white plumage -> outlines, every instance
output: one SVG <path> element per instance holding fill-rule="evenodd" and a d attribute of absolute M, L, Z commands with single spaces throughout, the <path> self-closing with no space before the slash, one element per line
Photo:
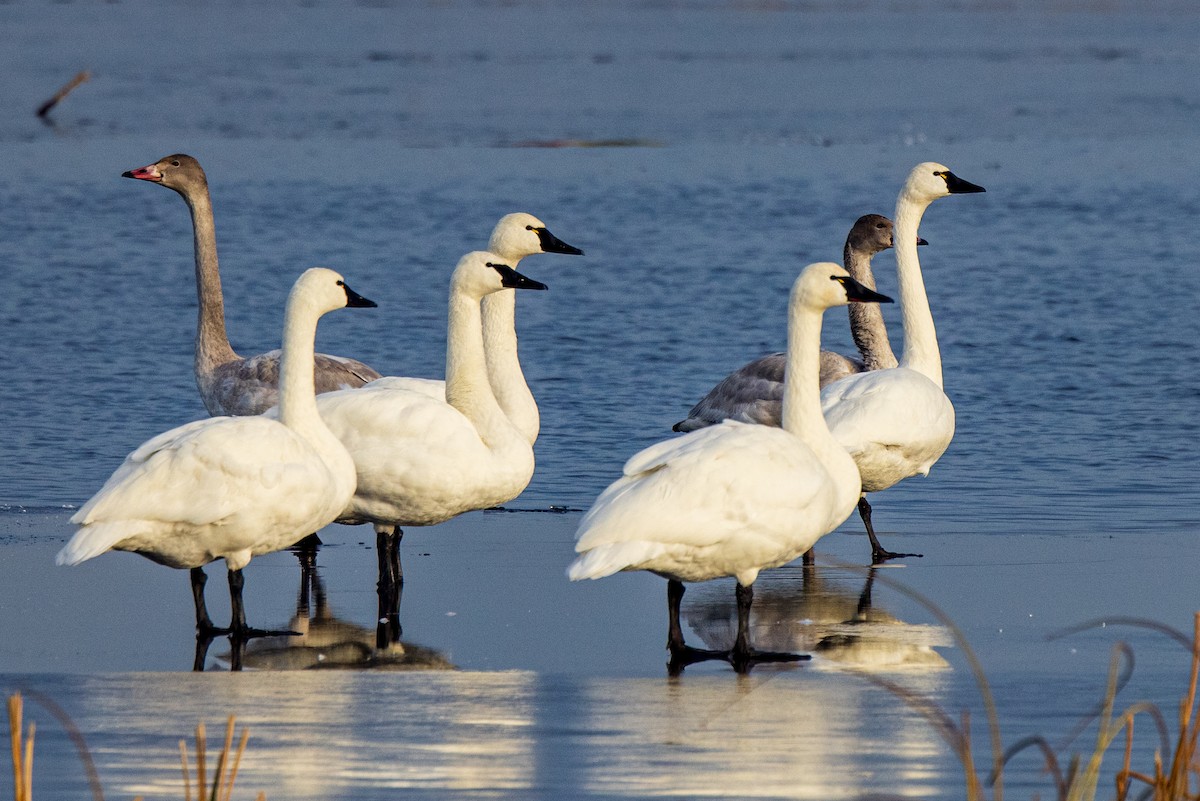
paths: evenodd
<path fill-rule="evenodd" d="M 931 201 L 950 194 L 985 191 L 957 177 L 942 165 L 930 162 L 914 167 L 898 197 L 894 227 L 889 223 L 887 245 L 895 243 L 905 338 L 905 358 L 898 363 L 892 352 L 882 316 L 876 308 L 851 307 L 851 329 L 863 360 L 857 361 L 829 352 L 821 352 L 822 407 L 835 438 L 852 454 L 861 472 L 864 493 L 888 488 L 908 476 L 925 475 L 950 444 L 954 430 L 954 409 L 941 388 L 941 364 L 934 326 L 921 275 L 917 247 L 925 241 L 918 236 L 919 221 Z M 774 353 L 749 363 L 719 382 L 673 430 L 690 431 L 726 418 L 766 425 L 779 425 L 783 375 L 783 355 Z M 847 238 L 844 257 L 851 274 L 873 289 L 869 257 L 883 248 L 881 241 L 870 239 L 871 228 L 884 218 L 869 214 L 857 221 Z M 882 548 L 873 529 L 870 504 L 863 495 L 858 508 L 871 542 L 873 562 L 919 554 L 895 553 Z"/>
<path fill-rule="evenodd" d="M 506 288 L 545 289 L 502 264 L 495 254 L 479 250 L 462 256 L 451 278 L 448 316 L 446 401 L 423 393 L 381 385 L 321 395 L 316 402 L 322 417 L 353 457 L 358 473 L 358 487 L 342 518 L 391 525 L 432 525 L 466 511 L 491 506 L 514 498 L 527 484 L 534 470 L 532 446 L 499 407 L 489 381 L 483 344 L 480 302 L 485 296 Z"/>
<path fill-rule="evenodd" d="M 203 604 L 201 566 L 220 558 L 226 560 L 234 603 L 233 631 L 246 630 L 240 599 L 240 571 L 255 556 L 284 548 L 333 521 L 355 491 L 354 461 L 318 416 L 313 393 L 313 348 L 318 317 L 329 311 L 347 306 L 374 306 L 350 290 L 335 271 L 315 267 L 301 275 L 289 295 L 283 337 L 283 376 L 278 420 L 263 416 L 210 418 L 189 423 L 154 437 L 135 450 L 70 521 L 80 527 L 56 558 L 59 564 L 76 564 L 110 550 L 132 551 L 173 568 L 191 568 L 202 589 L 196 597 L 197 625 L 212 628 Z"/>
<path fill-rule="evenodd" d="M 801 658 L 793 655 L 755 653 L 749 646 L 747 630 L 753 583 L 761 570 L 785 564 L 808 550 L 819 538 L 839 525 L 851 512 L 860 492 L 858 471 L 848 453 L 833 439 L 820 412 L 818 376 L 821 319 L 824 309 L 854 300 L 887 300 L 853 280 L 845 269 L 833 263 L 817 263 L 806 267 L 794 283 L 789 303 L 788 359 L 781 429 L 729 421 L 650 446 L 628 460 L 621 477 L 602 493 L 580 523 L 576 550 L 580 555 L 567 570 L 571 580 L 603 577 L 622 570 L 647 570 L 667 577 L 670 620 L 668 646 L 677 667 L 702 658 L 728 657 L 739 670 L 757 661 Z M 738 579 L 739 637 L 733 652 L 717 654 L 686 647 L 677 621 L 684 581 L 701 581 L 726 576 Z"/>
<path fill-rule="evenodd" d="M 872 380 L 843 380 L 830 385 L 822 391 L 822 407 L 830 429 L 855 460 L 862 477 L 864 493 L 885 489 L 910 476 L 926 475 L 948 446 L 954 432 L 954 409 L 947 396 L 931 381 L 916 371 L 898 367 L 869 374 Z"/>
<path fill-rule="evenodd" d="M 483 337 L 489 381 L 499 404 L 509 418 L 532 444 L 536 441 L 540 428 L 540 416 L 536 402 L 525 380 L 519 359 L 515 319 L 516 291 L 506 289 L 487 295 L 482 302 Z M 541 220 L 527 213 L 512 213 L 500 218 L 490 237 L 487 251 L 497 256 L 499 261 L 515 269 L 524 257 L 540 253 L 582 255 L 583 251 L 560 240 L 552 234 Z M 445 400 L 445 382 L 438 379 L 386 376 L 371 382 L 368 386 L 406 389 L 440 400 Z"/>
<path fill-rule="evenodd" d="M 926 208 L 935 200 L 952 194 L 982 192 L 983 188 L 960 179 L 942 164 L 928 162 L 917 165 L 910 173 L 898 197 L 895 218 L 895 242 L 904 338 L 904 351 L 897 367 L 850 375 L 823 388 L 821 406 L 834 437 L 850 452 L 859 468 L 864 492 L 858 507 L 872 544 L 874 562 L 911 554 L 898 554 L 883 549 L 876 538 L 865 493 L 883 490 L 910 476 L 926 475 L 953 439 L 955 420 L 953 405 L 942 389 L 942 368 L 935 326 L 926 293 L 917 250 L 919 224 Z"/>
<path fill-rule="evenodd" d="M 395 387 L 386 381 L 359 389 L 321 395 L 317 401 L 321 415 L 352 456 L 358 476 L 357 491 L 339 518 L 343 522 L 369 522 L 375 525 L 380 563 L 380 619 L 388 619 L 378 632 L 381 646 L 400 635 L 395 615 L 396 587 L 403 580 L 398 551 L 403 526 L 433 525 L 470 510 L 486 508 L 511 500 L 523 491 L 534 473 L 534 456 L 531 441 L 507 416 L 497 401 L 489 377 L 482 330 L 481 299 L 506 288 L 545 289 L 544 285 L 519 275 L 491 252 L 478 251 L 466 254 L 456 266 L 450 283 L 444 400 L 428 392 L 428 381 L 417 391 Z"/>

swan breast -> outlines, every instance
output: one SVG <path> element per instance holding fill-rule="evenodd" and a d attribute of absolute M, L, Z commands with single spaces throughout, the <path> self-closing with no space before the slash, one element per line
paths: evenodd
<path fill-rule="evenodd" d="M 318 395 L 317 404 L 323 420 L 343 444 L 355 463 L 358 485 L 345 517 L 411 525 L 431 525 L 470 510 L 492 506 L 511 500 L 526 488 L 534 472 L 533 448 L 513 430 L 510 435 L 489 443 L 463 413 L 445 402 L 418 391 L 392 388 L 385 385 Z"/>
<path fill-rule="evenodd" d="M 821 396 L 824 416 L 836 440 L 845 447 L 859 467 L 864 493 L 888 488 L 906 477 L 926 474 L 947 448 L 954 435 L 955 418 L 953 405 L 940 387 L 919 372 L 903 367 L 857 374 L 823 388 Z"/>

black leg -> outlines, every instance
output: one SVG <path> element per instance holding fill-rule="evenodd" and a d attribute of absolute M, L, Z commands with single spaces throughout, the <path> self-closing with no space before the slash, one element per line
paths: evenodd
<path fill-rule="evenodd" d="M 298 636 L 300 632 L 288 630 L 265 630 L 252 628 L 247 625 L 243 601 L 244 576 L 243 570 L 227 570 L 231 604 L 231 622 L 228 631 L 232 641 L 240 639 L 243 643 L 248 639 L 271 636 Z M 234 646 L 235 657 L 241 658 L 235 641 Z"/>
<path fill-rule="evenodd" d="M 736 589 L 738 616 L 738 633 L 734 648 L 729 655 L 729 660 L 736 672 L 745 673 L 757 664 L 802 661 L 810 659 L 810 655 L 781 652 L 757 651 L 751 647 L 749 638 L 750 612 L 753 601 L 753 585 L 745 586 L 739 583 Z"/>
<path fill-rule="evenodd" d="M 235 570 L 231 569 L 227 571 L 231 603 L 231 615 L 230 632 L 237 634 L 245 634 L 248 630 L 243 602 L 244 575 L 241 569 Z"/>
<path fill-rule="evenodd" d="M 890 552 L 881 546 L 874 531 L 871 519 L 872 508 L 863 494 L 858 504 L 858 511 L 867 531 L 872 547 L 872 564 L 880 564 L 890 559 L 910 557 L 922 557 L 923 554 Z"/>
<path fill-rule="evenodd" d="M 669 578 L 667 590 L 669 621 L 668 643 L 667 647 L 673 653 L 686 648 L 680 622 L 680 611 L 682 598 L 686 591 L 686 587 L 680 582 Z"/>
<path fill-rule="evenodd" d="M 381 530 L 377 529 L 377 555 L 379 576 L 377 586 L 378 601 L 376 642 L 377 648 L 383 649 L 400 640 L 402 630 L 399 619 L 399 610 L 403 586 L 403 575 L 399 552 L 403 531 L 397 526 L 390 529 Z"/>
<path fill-rule="evenodd" d="M 802 557 L 802 565 L 805 567 L 811 567 L 815 565 L 815 557 L 814 550 L 811 548 L 805 552 Z"/>
<path fill-rule="evenodd" d="M 670 655 L 668 663 L 668 673 L 672 676 L 679 676 L 687 666 L 698 662 L 717 659 L 726 660 L 727 652 L 693 648 L 685 644 L 680 621 L 680 612 L 681 602 L 686 589 L 683 583 L 669 578 L 667 595 L 669 617 L 668 648 Z"/>
<path fill-rule="evenodd" d="M 195 567 L 190 569 L 190 580 L 195 610 L 196 624 L 198 635 L 209 636 L 226 633 L 229 629 L 223 629 L 215 626 L 212 622 L 206 607 L 205 596 L 205 588 L 207 577 L 202 567 Z"/>

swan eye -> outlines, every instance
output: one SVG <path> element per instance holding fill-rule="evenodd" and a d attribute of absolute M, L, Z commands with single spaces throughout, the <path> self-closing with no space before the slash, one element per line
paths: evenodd
<path fill-rule="evenodd" d="M 344 281 L 340 280 L 339 279 L 336 283 L 337 286 L 341 287 L 345 287 L 345 285 Z"/>
<path fill-rule="evenodd" d="M 535 231 L 534 226 L 530 225 L 526 225 L 526 230 L 531 231 Z"/>
<path fill-rule="evenodd" d="M 172 160 L 171 165 L 175 167 L 179 167 L 181 163 L 177 160 Z"/>

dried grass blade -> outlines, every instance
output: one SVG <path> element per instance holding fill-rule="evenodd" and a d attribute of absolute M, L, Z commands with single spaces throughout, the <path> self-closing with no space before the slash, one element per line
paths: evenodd
<path fill-rule="evenodd" d="M 22 801 L 32 801 L 32 785 L 34 746 L 35 723 L 29 723 L 27 739 L 25 743 L 25 750 L 22 781 L 24 790 L 22 798 Z"/>
<path fill-rule="evenodd" d="M 204 723 L 202 722 L 197 725 L 196 734 L 197 768 L 198 800 L 201 801 L 207 796 L 206 755 L 206 731 Z"/>
<path fill-rule="evenodd" d="M 189 769 L 189 764 L 187 746 L 185 740 L 179 739 L 179 748 L 181 760 L 184 785 L 185 795 L 185 801 L 192 801 L 191 790 L 191 779 Z"/>
<path fill-rule="evenodd" d="M 231 769 L 223 801 L 230 801 L 237 774 L 239 769 L 241 760 L 244 754 L 248 741 L 249 734 L 247 729 L 243 729 L 236 754 Z"/>
<path fill-rule="evenodd" d="M 10 737 L 14 782 L 14 795 L 15 801 L 23 801 L 22 782 L 21 728 L 22 724 L 23 702 L 19 693 L 15 693 L 8 698 L 8 710 L 10 729 Z"/>

